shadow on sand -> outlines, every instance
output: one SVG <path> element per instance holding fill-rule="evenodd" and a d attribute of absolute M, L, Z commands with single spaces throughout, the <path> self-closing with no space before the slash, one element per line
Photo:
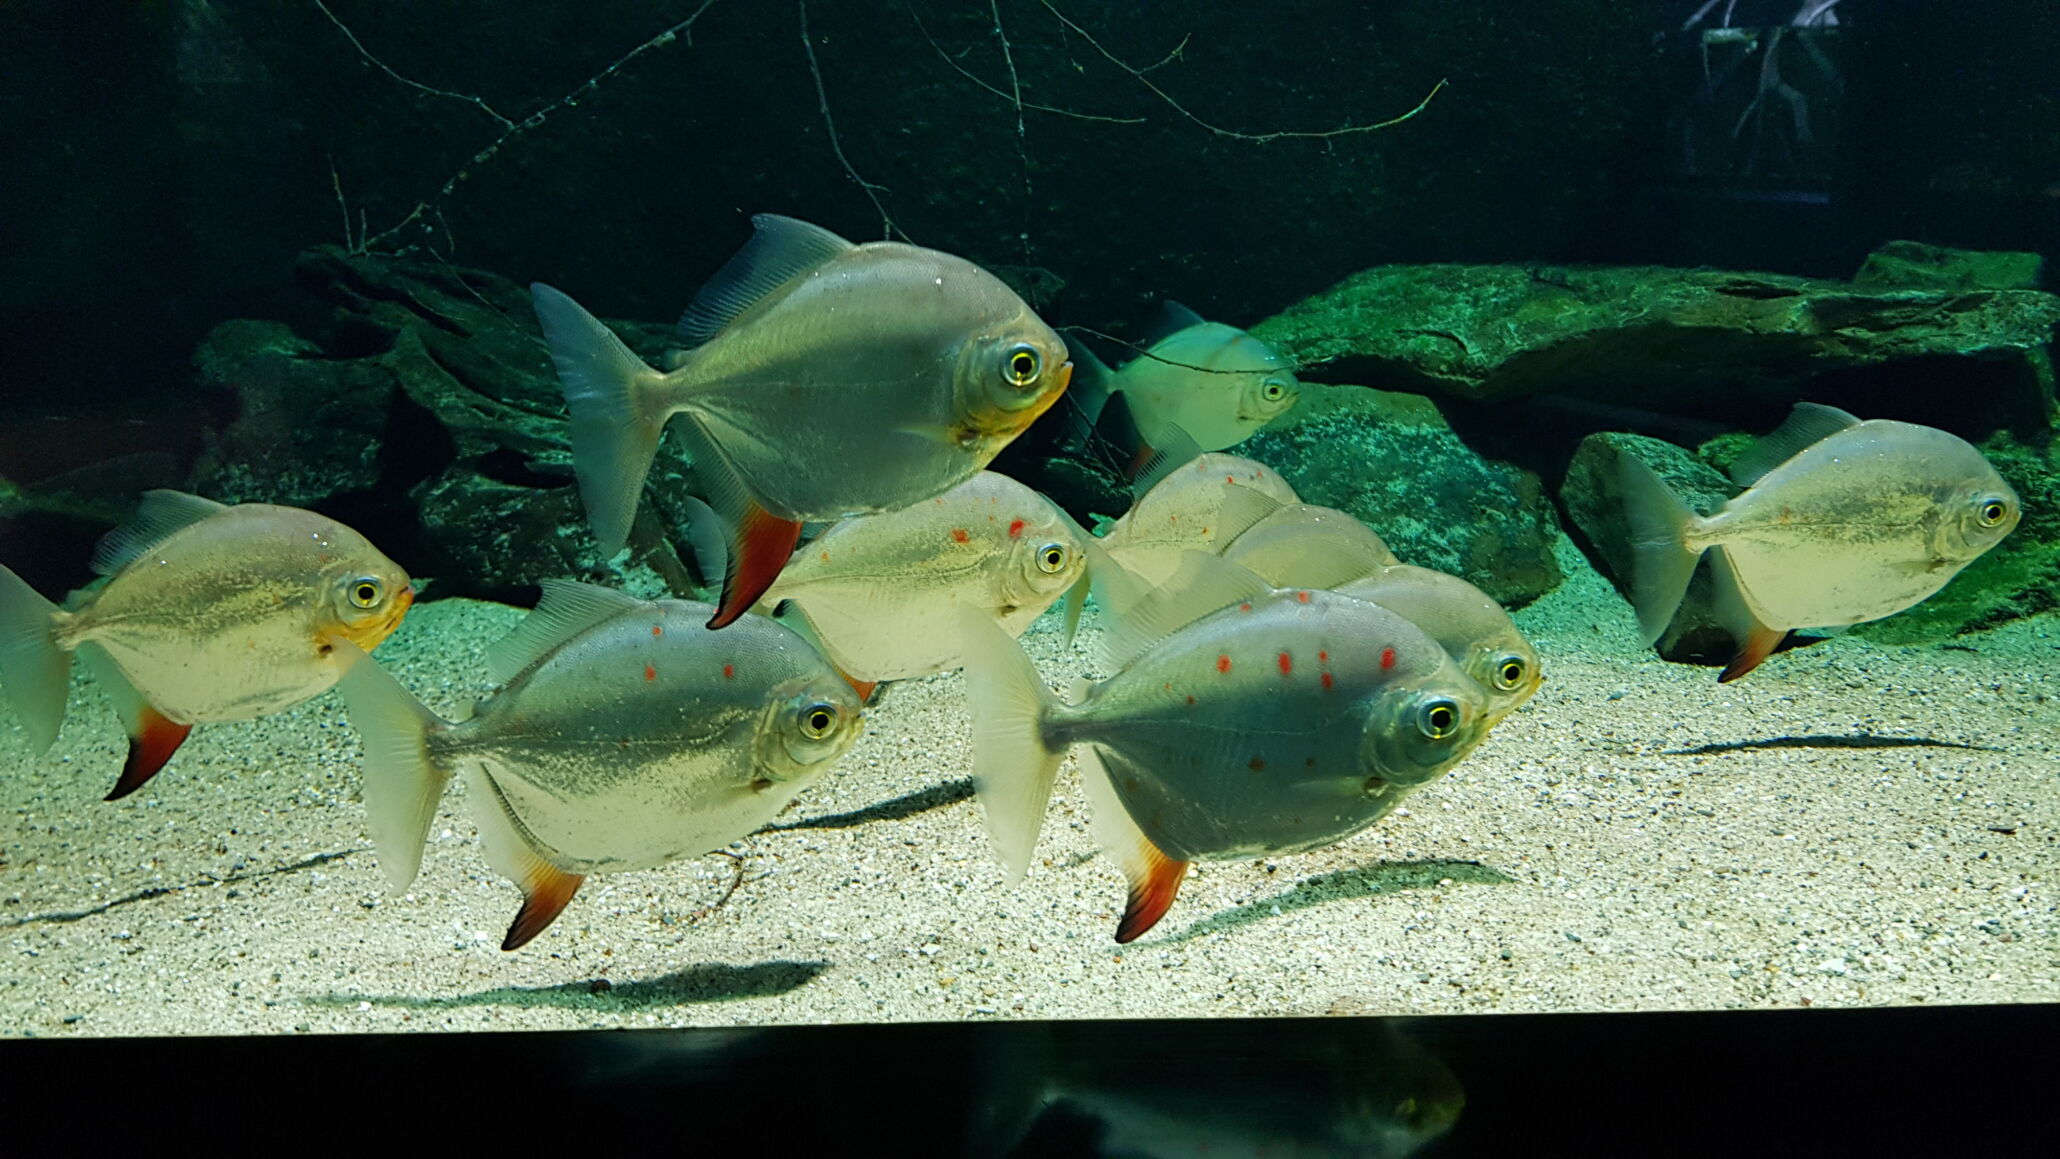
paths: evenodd
<path fill-rule="evenodd" d="M 781 831 L 807 829 L 834 829 L 849 828 L 874 822 L 903 819 L 972 798 L 975 794 L 974 782 L 968 778 L 934 785 L 854 811 L 766 826 L 763 831 Z"/>
<path fill-rule="evenodd" d="M 595 978 L 542 987 L 500 987 L 473 993 L 431 998 L 400 995 L 331 994 L 308 998 L 310 1005 L 351 1007 L 363 1002 L 376 1006 L 421 1010 L 445 1010 L 477 1006 L 550 1007 L 598 1012 L 630 1012 L 644 1009 L 776 996 L 800 988 L 828 968 L 831 963 L 819 961 L 773 961 L 749 965 L 711 964 L 698 965 L 650 979 L 618 982 Z"/>
<path fill-rule="evenodd" d="M 1379 863 L 1371 866 L 1334 872 L 1302 881 L 1287 891 L 1214 914 L 1180 932 L 1142 944 L 1180 942 L 1274 918 L 1300 908 L 1386 894 L 1401 890 L 1433 887 L 1446 880 L 1469 885 L 1507 885 L 1517 880 L 1499 871 L 1475 862 L 1436 859 L 1430 860 Z"/>
<path fill-rule="evenodd" d="M 2008 751 L 1990 746 L 1968 744 L 1925 737 L 1859 735 L 1825 735 L 1791 736 L 1712 743 L 1676 750 L 1665 750 L 1662 755 L 1703 755 L 1728 752 L 1783 748 L 1826 748 L 1881 749 L 1909 747 L 1928 747 L 1995 752 Z"/>

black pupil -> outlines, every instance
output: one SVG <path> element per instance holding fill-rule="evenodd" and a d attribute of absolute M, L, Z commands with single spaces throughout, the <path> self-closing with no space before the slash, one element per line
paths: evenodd
<path fill-rule="evenodd" d="M 1443 732 L 1452 725 L 1452 713 L 1450 709 L 1440 707 L 1432 710 L 1431 721 L 1434 731 Z"/>
<path fill-rule="evenodd" d="M 1035 358 L 1027 352 L 1018 352 L 1013 358 L 1011 363 L 1013 371 L 1018 378 L 1028 378 L 1035 370 Z"/>
<path fill-rule="evenodd" d="M 830 722 L 830 718 L 827 712 L 819 710 L 810 715 L 810 727 L 817 731 L 822 731 L 828 729 Z"/>
<path fill-rule="evenodd" d="M 1506 665 L 1503 670 L 1505 680 L 1514 681 L 1521 676 L 1522 669 L 1520 664 L 1513 662 Z"/>
<path fill-rule="evenodd" d="M 1062 557 L 1060 552 L 1056 549 L 1048 550 L 1045 557 L 1048 564 L 1055 566 L 1060 562 Z"/>
<path fill-rule="evenodd" d="M 1984 517 L 1992 521 L 1999 520 L 2003 514 L 2003 509 L 2000 503 L 1992 502 L 1984 506 Z"/>
<path fill-rule="evenodd" d="M 357 595 L 360 602 L 372 602 L 376 597 L 376 590 L 371 584 L 360 584 L 357 589 Z"/>

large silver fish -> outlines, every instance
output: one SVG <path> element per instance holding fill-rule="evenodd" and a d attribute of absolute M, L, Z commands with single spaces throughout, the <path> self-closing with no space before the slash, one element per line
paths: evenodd
<path fill-rule="evenodd" d="M 1161 321 L 1135 358 L 1113 371 L 1083 348 L 1079 355 L 1082 372 L 1076 399 L 1088 424 L 1095 422 L 1109 397 L 1121 393 L 1140 434 L 1148 447 L 1166 447 L 1176 426 L 1206 452 L 1235 446 L 1296 405 L 1301 386 L 1287 361 L 1264 342 L 1235 327 L 1205 320 L 1179 304 L 1167 301 Z"/>
<path fill-rule="evenodd" d="M 519 948 L 554 920 L 588 874 L 646 868 L 707 853 L 760 828 L 857 741 L 861 710 L 854 692 L 807 642 L 786 628 L 754 615 L 720 634 L 706 628 L 707 604 L 668 600 L 651 602 L 571 581 L 546 581 L 538 608 L 487 656 L 489 671 L 506 685 L 460 724 L 430 712 L 372 660 L 360 655 L 339 684 L 365 748 L 364 797 L 381 868 L 396 890 L 414 879 L 440 794 L 451 775 L 463 770 L 488 863 L 522 888 L 525 898 L 502 948 Z"/>
<path fill-rule="evenodd" d="M 1631 526 L 1634 604 L 1647 645 L 1664 633 L 1704 552 L 1712 553 L 1717 615 L 1738 641 L 1738 651 L 1719 680 L 1735 680 L 1759 664 L 1792 628 L 1846 626 L 1888 616 L 1923 601 L 2010 532 L 2022 517 L 2019 497 L 1972 444 L 1939 429 L 1889 420 L 1863 420 L 1837 408 L 1801 402 L 1785 423 L 1732 466 L 1733 479 L 1747 489 L 1708 517 L 1695 514 L 1645 463 L 1621 456 L 1621 482 Z"/>
<path fill-rule="evenodd" d="M 779 616 L 803 618 L 827 656 L 849 677 L 864 684 L 947 671 L 961 664 L 954 611 L 962 606 L 980 609 L 1015 638 L 1085 575 L 1084 533 L 1043 495 L 1002 474 L 983 472 L 942 495 L 897 511 L 842 520 L 798 552 L 766 595 L 767 602 L 791 601 Z"/>
<path fill-rule="evenodd" d="M 1395 612 L 1322 589 L 1275 590 L 1247 571 L 1214 557 L 1193 552 L 1172 584 L 1125 612 L 1109 634 L 1114 676 L 1083 688 L 1069 705 L 1054 698 L 1019 647 L 979 617 L 962 617 L 968 686 L 973 708 L 976 782 L 990 832 L 1012 875 L 1026 870 L 1061 757 L 1077 747 L 1097 837 L 1123 868 L 1132 891 L 1116 940 L 1126 943 L 1151 927 L 1172 903 L 1189 862 L 1299 851 L 1335 842 L 1378 820 L 1411 790 L 1443 774 L 1484 736 L 1488 722 L 1484 694 L 1435 641 Z"/>
<path fill-rule="evenodd" d="M 1072 375 L 1066 345 L 1010 289 L 982 268 L 952 255 L 889 241 L 855 245 L 817 226 L 774 215 L 758 215 L 752 240 L 702 289 L 679 324 L 693 346 L 665 373 L 643 363 L 610 331 L 560 291 L 533 284 L 533 301 L 567 396 L 575 470 L 595 534 L 606 553 L 622 547 L 662 430 L 675 413 L 690 418 L 678 426 L 709 499 L 733 540 L 714 628 L 729 624 L 757 601 L 788 559 L 804 522 L 893 510 L 938 495 L 975 474 L 1058 398 Z"/>
<path fill-rule="evenodd" d="M 65 717 L 72 653 L 83 656 L 131 735 L 126 765 L 107 800 L 130 794 L 159 770 L 197 724 L 247 720 L 285 710 L 325 692 L 344 671 L 339 643 L 372 650 L 397 628 L 413 600 L 407 573 L 347 525 L 300 508 L 261 504 L 226 505 L 189 494 L 160 490 L 146 493 L 134 520 L 104 537 L 90 563 L 108 581 L 66 611 L 44 599 L 11 571 L 0 566 L 0 678 L 37 751 L 48 750 Z"/>

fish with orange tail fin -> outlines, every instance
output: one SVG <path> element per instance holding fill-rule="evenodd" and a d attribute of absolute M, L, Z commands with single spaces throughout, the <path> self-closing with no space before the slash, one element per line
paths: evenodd
<path fill-rule="evenodd" d="M 1443 774 L 1485 736 L 1489 721 L 1484 694 L 1435 641 L 1395 612 L 1338 593 L 1307 589 L 1276 590 L 1250 572 L 1212 555 L 1193 552 L 1173 579 L 1139 601 L 1118 601 L 1120 619 L 1105 634 L 1113 677 L 1083 686 L 1069 704 L 1054 697 L 1020 649 L 977 616 L 961 616 L 973 719 L 976 788 L 990 834 L 1012 877 L 1028 868 L 1059 763 L 1068 750 L 1078 751 L 1096 838 L 1125 872 L 1131 895 L 1116 938 L 1127 942 L 1151 928 L 1174 901 L 1189 862 L 1301 851 L 1333 843 L 1372 824 L 1415 788 Z"/>
<path fill-rule="evenodd" d="M 1799 402 L 1784 425 L 1759 441 L 1730 468 L 1734 481 L 1747 488 L 1708 517 L 1693 512 L 1646 464 L 1627 455 L 1620 458 L 1620 481 L 1631 528 L 1633 597 L 1643 640 L 1649 645 L 1663 634 L 1704 554 L 1712 556 L 1715 616 L 1737 640 L 1737 653 L 1719 680 L 1733 681 L 1755 668 L 1792 629 L 1837 627 L 1884 618 L 1927 599 L 2015 528 L 2022 515 L 2021 499 L 1974 446 L 1943 430 L 1891 420 L 1863 420 L 1837 408 Z"/>
<path fill-rule="evenodd" d="M 0 682 L 37 751 L 47 750 L 57 737 L 66 710 L 71 656 L 83 657 L 131 735 L 128 758 L 108 801 L 134 792 L 164 766 L 196 724 L 246 720 L 282 711 L 325 692 L 341 675 L 340 645 L 373 649 L 399 626 L 414 597 L 408 574 L 352 528 L 307 510 L 266 504 L 227 505 L 171 490 L 146 493 L 135 519 L 104 537 L 91 563 L 108 581 L 66 611 L 44 599 L 11 571 L 0 566 Z"/>
<path fill-rule="evenodd" d="M 717 850 L 763 826 L 857 741 L 861 706 L 853 690 L 804 639 L 763 617 L 753 616 L 720 633 L 705 627 L 710 605 L 673 600 L 643 601 L 609 589 L 552 579 L 531 616 L 486 654 L 489 673 L 505 685 L 461 724 L 435 715 L 368 657 L 358 655 L 338 686 L 365 748 L 364 800 L 379 865 L 395 891 L 414 880 L 440 796 L 451 775 L 463 772 L 489 865 L 518 884 L 525 899 L 501 946 L 512 951 L 541 933 L 567 905 L 588 875 L 651 867 Z"/>
<path fill-rule="evenodd" d="M 530 290 L 568 402 L 574 468 L 595 536 L 606 554 L 623 548 L 661 433 L 673 415 L 708 500 L 731 540 L 720 601 L 709 626 L 728 626 L 758 601 L 786 563 L 804 522 L 894 510 L 939 494 L 971 477 L 1057 400 L 1073 373 L 1066 344 L 996 277 L 962 258 L 897 242 L 852 243 L 819 227 L 776 215 L 757 215 L 754 237 L 699 293 L 679 324 L 688 348 L 663 372 L 639 360 L 614 334 L 564 294 L 539 282 Z"/>

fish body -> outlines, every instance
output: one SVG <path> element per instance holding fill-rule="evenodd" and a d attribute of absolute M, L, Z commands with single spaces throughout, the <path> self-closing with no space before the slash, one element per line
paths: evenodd
<path fill-rule="evenodd" d="M 1895 614 L 1927 598 L 2011 531 L 2022 516 L 2020 499 L 1975 447 L 1945 431 L 1891 420 L 1862 420 L 1834 408 L 1799 403 L 1789 421 L 1733 468 L 1746 489 L 1708 517 L 1691 512 L 1645 464 L 1624 456 L 1622 478 L 1635 550 L 1634 597 L 1646 642 L 1657 639 L 1671 618 L 1699 557 L 1715 549 L 1719 616 L 1744 643 L 1725 679 L 1743 675 L 1792 628 L 1846 626 Z"/>
<path fill-rule="evenodd" d="M 1139 434 L 1150 447 L 1165 446 L 1172 428 L 1179 427 L 1205 451 L 1218 451 L 1240 443 L 1295 405 L 1301 386 L 1285 360 L 1265 343 L 1242 330 L 1223 323 L 1206 321 L 1170 302 L 1163 328 L 1174 327 L 1147 344 L 1139 355 L 1112 371 L 1082 355 L 1082 365 L 1089 365 L 1100 396 L 1123 395 Z M 1098 417 L 1102 400 L 1083 400 L 1083 407 Z"/>
<path fill-rule="evenodd" d="M 1481 688 L 1487 700 L 1488 723 L 1491 727 L 1531 697 L 1543 680 L 1538 654 L 1498 602 L 1462 578 L 1414 565 L 1398 564 L 1337 587 L 1338 593 L 1375 603 L 1401 615 L 1433 638 Z"/>
<path fill-rule="evenodd" d="M 1395 612 L 1337 593 L 1309 589 L 1277 590 L 1231 564 L 1196 556 L 1225 575 L 1245 576 L 1251 583 L 1194 596 L 1204 585 L 1185 585 L 1160 601 L 1195 600 L 1198 607 L 1231 591 L 1234 601 L 1138 648 L 1167 610 L 1153 601 L 1131 611 L 1116 633 L 1117 672 L 1064 704 L 1051 697 L 1020 650 L 991 632 L 968 627 L 968 679 L 974 707 L 977 782 L 997 848 L 1014 873 L 1027 865 L 1060 756 L 1077 746 L 1100 840 L 1123 864 L 1134 891 L 1118 940 L 1137 937 L 1169 906 L 1187 862 L 1300 851 L 1332 843 L 1371 824 L 1415 788 L 1441 775 L 1480 742 L 1489 723 L 1483 694 L 1436 642 Z"/>
<path fill-rule="evenodd" d="M 585 585 L 551 580 L 537 612 L 499 651 L 496 670 L 518 670 L 462 724 L 437 719 L 372 662 L 361 658 L 341 685 L 354 720 L 367 739 L 366 801 L 382 866 L 397 889 L 413 879 L 437 798 L 451 774 L 465 772 L 490 863 L 521 885 L 528 899 L 505 948 L 517 947 L 549 924 L 585 875 L 652 867 L 715 850 L 763 826 L 857 740 L 861 708 L 852 690 L 803 638 L 759 616 L 718 634 L 705 628 L 709 605 L 682 601 L 644 601 Z"/>
<path fill-rule="evenodd" d="M 109 580 L 67 612 L 43 601 L 4 568 L 0 572 L 0 672 L 39 746 L 47 748 L 61 724 L 70 653 L 84 654 L 114 698 L 132 736 L 131 757 L 115 796 L 132 791 L 158 769 L 193 725 L 251 719 L 285 710 L 328 690 L 344 671 L 339 642 L 372 650 L 398 627 L 414 596 L 407 573 L 355 531 L 315 512 L 267 504 L 224 505 L 174 491 L 148 493 L 135 522 L 107 536 L 93 562 Z"/>
<path fill-rule="evenodd" d="M 847 675 L 868 683 L 948 671 L 961 664 L 954 612 L 963 606 L 978 609 L 1016 638 L 1084 575 L 1083 534 L 1043 495 L 1001 474 L 982 472 L 942 495 L 896 511 L 842 520 L 798 552 L 766 595 L 767 602 L 789 600 L 806 620 L 827 656 Z"/>
<path fill-rule="evenodd" d="M 760 214 L 753 239 L 699 294 L 680 327 L 693 346 L 666 372 L 648 367 L 571 299 L 546 285 L 532 286 L 534 304 L 567 395 L 576 472 L 597 539 L 608 553 L 622 547 L 660 433 L 672 415 L 689 416 L 679 428 L 714 508 L 735 538 L 718 627 L 754 604 L 784 563 L 803 522 L 894 510 L 937 495 L 975 474 L 1058 398 L 1072 374 L 1065 343 L 998 279 L 965 259 L 897 242 L 851 243 L 814 225 Z"/>
<path fill-rule="evenodd" d="M 1174 469 L 1143 493 L 1101 539 L 1102 547 L 1123 566 L 1154 585 L 1169 579 L 1178 569 L 1187 550 L 1218 552 L 1228 540 L 1222 518 L 1225 503 L 1233 491 L 1252 491 L 1283 506 L 1300 502 L 1292 487 L 1273 470 L 1251 460 L 1220 453 L 1205 453 Z"/>
<path fill-rule="evenodd" d="M 1277 586 L 1303 586 L 1331 588 L 1401 563 L 1377 533 L 1346 512 L 1310 504 L 1292 503 L 1274 510 L 1240 533 L 1222 551 L 1224 557 L 1252 571 Z"/>

